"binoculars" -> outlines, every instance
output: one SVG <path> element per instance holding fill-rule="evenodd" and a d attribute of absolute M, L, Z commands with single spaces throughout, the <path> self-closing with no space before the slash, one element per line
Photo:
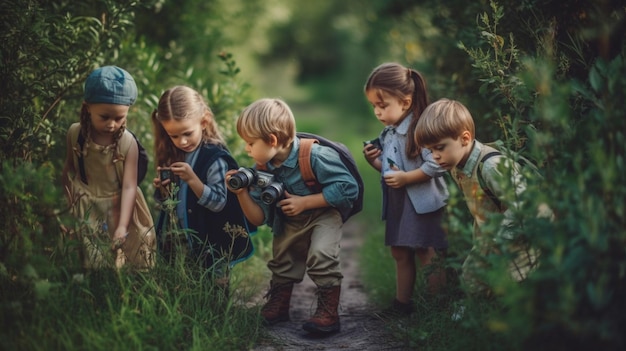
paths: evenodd
<path fill-rule="evenodd" d="M 283 196 L 284 188 L 282 183 L 275 180 L 275 176 L 273 174 L 251 168 L 242 168 L 238 168 L 238 172 L 234 174 L 229 178 L 228 183 L 229 187 L 235 190 L 252 186 L 258 187 L 262 189 L 261 196 L 261 200 L 266 204 L 271 204 L 277 201 Z"/>

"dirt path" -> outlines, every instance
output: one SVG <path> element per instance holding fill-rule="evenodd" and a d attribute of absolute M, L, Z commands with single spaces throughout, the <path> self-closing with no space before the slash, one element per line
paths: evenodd
<path fill-rule="evenodd" d="M 324 337 L 314 336 L 304 331 L 301 327 L 314 311 L 316 306 L 315 285 L 307 276 L 303 282 L 295 286 L 292 297 L 290 313 L 291 320 L 267 328 L 269 336 L 263 339 L 253 350 L 259 351 L 286 350 L 377 350 L 405 350 L 404 346 L 399 342 L 391 338 L 383 322 L 373 314 L 376 310 L 368 303 L 361 279 L 358 262 L 358 251 L 362 242 L 360 235 L 363 231 L 356 223 L 348 222 L 344 228 L 344 233 L 342 241 L 342 272 L 344 276 L 340 300 L 341 331 Z"/>

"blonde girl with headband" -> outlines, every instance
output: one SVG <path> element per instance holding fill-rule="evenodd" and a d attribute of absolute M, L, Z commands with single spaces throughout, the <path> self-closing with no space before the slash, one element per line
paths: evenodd
<path fill-rule="evenodd" d="M 87 219 L 88 228 L 85 232 L 81 231 L 83 264 L 87 268 L 101 268 L 109 266 L 121 267 L 128 264 L 134 268 L 145 269 L 153 266 L 156 244 L 152 218 L 144 197 L 137 183 L 138 161 L 138 147 L 135 138 L 125 127 L 130 106 L 137 100 L 137 89 L 133 78 L 127 71 L 115 66 L 104 66 L 93 71 L 86 80 L 84 91 L 84 100 L 81 111 L 80 122 L 72 124 L 67 133 L 67 155 L 63 171 L 63 183 L 72 212 L 79 220 Z"/>
<path fill-rule="evenodd" d="M 184 86 L 174 86 L 163 93 L 152 116 L 155 138 L 156 163 L 160 175 L 152 180 L 156 189 L 155 198 L 161 203 L 169 197 L 177 201 L 173 224 L 172 217 L 165 209 L 161 210 L 156 226 L 160 252 L 167 260 L 172 258 L 175 250 L 171 236 L 176 234 L 167 231 L 173 225 L 184 230 L 187 249 L 190 258 L 204 268 L 212 271 L 224 285 L 228 280 L 228 269 L 237 263 L 249 258 L 253 252 L 253 246 L 249 234 L 256 229 L 248 225 L 235 195 L 227 191 L 225 181 L 225 173 L 231 169 L 237 169 L 238 165 L 229 152 L 211 110 L 200 94 L 192 88 Z"/>
<path fill-rule="evenodd" d="M 363 151 L 365 158 L 372 167 L 381 173 L 381 180 L 383 196 L 383 210 L 382 217 L 385 222 L 385 245 L 391 247 L 391 252 L 396 264 L 396 296 L 387 312 L 395 315 L 408 316 L 415 310 L 411 300 L 416 279 L 417 267 L 416 256 L 422 269 L 430 264 L 439 255 L 444 255 L 448 245 L 445 233 L 441 225 L 448 195 L 444 179 L 440 177 L 446 172 L 433 160 L 431 152 L 427 149 L 419 147 L 413 137 L 417 122 L 428 103 L 428 99 L 425 80 L 420 73 L 397 63 L 384 63 L 374 69 L 368 78 L 364 89 L 365 95 L 372 106 L 376 117 L 385 127 L 378 138 L 378 143 L 366 142 Z M 445 270 L 436 268 L 427 278 L 427 287 L 429 292 L 435 294 L 445 282 Z"/>

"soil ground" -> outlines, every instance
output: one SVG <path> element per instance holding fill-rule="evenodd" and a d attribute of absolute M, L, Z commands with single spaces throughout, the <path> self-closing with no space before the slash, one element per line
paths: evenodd
<path fill-rule="evenodd" d="M 358 254 L 362 241 L 361 233 L 364 231 L 358 227 L 358 223 L 347 222 L 344 227 L 341 256 L 343 278 L 339 311 L 342 331 L 325 336 L 312 335 L 300 328 L 316 309 L 316 287 L 308 277 L 294 287 L 291 303 L 290 314 L 291 320 L 267 327 L 267 334 L 253 350 L 257 351 L 294 350 L 359 350 L 363 351 L 374 350 L 409 350 L 400 342 L 392 338 L 383 321 L 374 314 L 378 310 L 367 301 L 367 297 L 364 290 L 359 269 Z M 265 299 L 259 299 L 258 303 L 263 304 Z"/>

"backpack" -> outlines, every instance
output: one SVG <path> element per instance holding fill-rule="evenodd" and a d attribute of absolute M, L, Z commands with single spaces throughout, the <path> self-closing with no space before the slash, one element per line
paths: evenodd
<path fill-rule="evenodd" d="M 342 161 L 356 181 L 358 185 L 358 197 L 353 203 L 351 208 L 338 208 L 341 214 L 343 222 L 346 222 L 349 218 L 362 210 L 363 206 L 364 185 L 355 161 L 349 150 L 344 144 L 330 140 L 315 134 L 303 132 L 297 132 L 296 135 L 300 138 L 299 161 L 299 165 L 303 180 L 307 186 L 312 192 L 317 193 L 322 191 L 321 185 L 317 181 L 311 167 L 310 159 L 312 144 L 317 143 L 321 145 L 330 147 L 337 151 Z"/>
<path fill-rule="evenodd" d="M 138 159 L 137 182 L 138 186 L 142 182 L 145 177 L 147 173 L 148 163 L 148 156 L 147 152 L 138 139 L 135 134 L 130 131 L 131 130 L 126 129 L 134 138 L 137 144 L 138 148 Z M 82 151 L 85 141 L 84 136 L 79 131 L 77 142 L 81 152 L 78 153 L 78 162 L 80 175 L 82 180 L 84 184 L 88 184 L 84 164 L 83 156 Z"/>
<path fill-rule="evenodd" d="M 477 175 L 479 184 L 483 191 L 501 211 L 504 209 L 500 200 L 487 186 L 482 174 L 484 162 L 492 157 L 503 155 L 510 158 L 518 164 L 524 169 L 528 169 L 539 178 L 542 178 L 538 167 L 531 161 L 517 152 L 511 150 L 507 148 L 501 140 L 497 141 L 483 144 L 496 150 L 489 152 L 483 156 L 479 162 Z"/>

